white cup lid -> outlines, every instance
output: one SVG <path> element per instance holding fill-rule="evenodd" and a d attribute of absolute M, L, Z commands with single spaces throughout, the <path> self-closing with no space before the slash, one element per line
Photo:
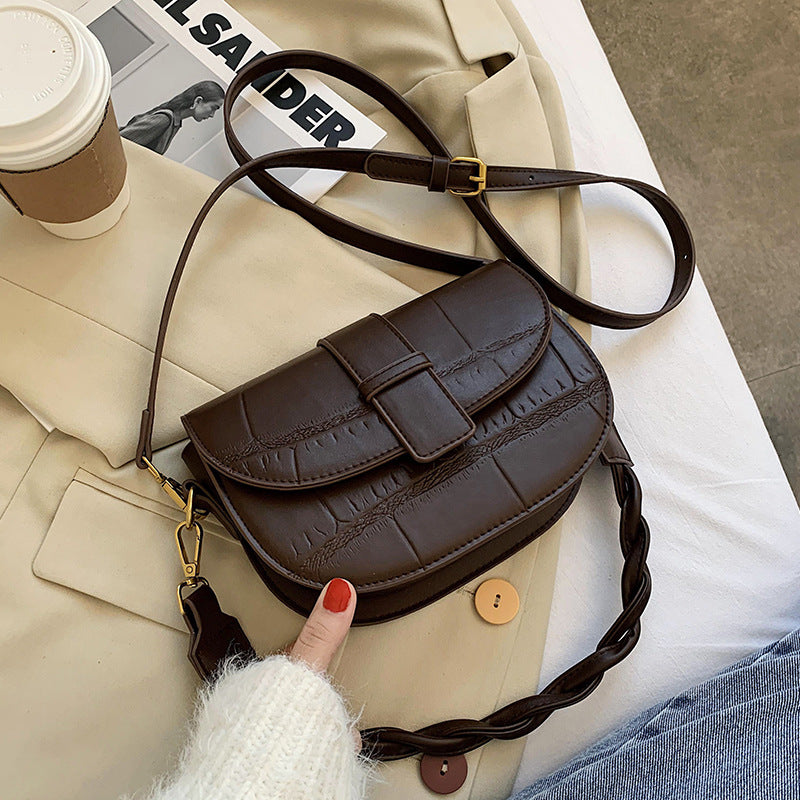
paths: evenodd
<path fill-rule="evenodd" d="M 78 20 L 68 13 L 40 0 L 27 0 L 10 4 L 0 0 L 0 169 L 34 169 L 66 158 L 85 144 L 99 125 L 110 90 L 110 70 L 99 42 Z"/>

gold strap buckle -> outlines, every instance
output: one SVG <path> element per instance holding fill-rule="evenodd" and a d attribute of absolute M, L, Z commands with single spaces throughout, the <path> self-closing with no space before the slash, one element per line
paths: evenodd
<path fill-rule="evenodd" d="M 448 190 L 451 194 L 462 197 L 470 197 L 479 195 L 485 190 L 487 177 L 487 166 L 480 158 L 459 156 L 451 159 L 451 164 L 460 163 L 467 163 L 476 165 L 478 169 L 477 175 L 470 175 L 469 180 L 477 184 L 476 188 L 471 191 L 450 189 Z"/>

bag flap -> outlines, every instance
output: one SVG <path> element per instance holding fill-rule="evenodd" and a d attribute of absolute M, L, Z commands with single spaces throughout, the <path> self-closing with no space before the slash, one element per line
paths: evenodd
<path fill-rule="evenodd" d="M 323 339 L 315 349 L 183 416 L 183 423 L 200 456 L 216 470 L 237 481 L 264 488 L 295 489 L 332 483 L 365 471 L 407 452 L 418 462 L 428 462 L 459 446 L 471 436 L 475 427 L 469 415 L 503 394 L 533 368 L 548 344 L 552 323 L 550 306 L 541 289 L 526 273 L 506 261 L 496 261 L 384 315 L 373 315 Z"/>

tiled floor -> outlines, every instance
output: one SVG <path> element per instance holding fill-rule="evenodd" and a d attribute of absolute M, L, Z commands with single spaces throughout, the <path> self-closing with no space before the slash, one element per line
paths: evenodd
<path fill-rule="evenodd" d="M 647 141 L 666 187 L 679 203 L 690 222 L 698 246 L 698 262 L 718 312 L 796 495 L 800 497 L 800 170 L 800 7 L 795 0 L 682 0 L 638 2 L 634 0 L 582 0 L 618 80 Z"/>

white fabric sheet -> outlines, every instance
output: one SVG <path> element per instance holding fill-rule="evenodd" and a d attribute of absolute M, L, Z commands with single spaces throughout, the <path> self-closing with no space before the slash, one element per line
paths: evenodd
<path fill-rule="evenodd" d="M 781 466 L 701 279 L 697 277 L 688 297 L 674 313 L 636 333 L 594 329 L 593 346 L 609 374 L 616 401 L 616 422 L 636 464 L 653 541 L 649 561 L 654 583 L 653 596 L 644 615 L 641 640 L 631 656 L 608 674 L 590 699 L 556 714 L 530 736 L 516 784 L 518 789 L 549 772 L 644 708 L 704 679 L 735 660 L 800 626 L 800 514 Z M 574 145 L 576 168 L 632 177 L 661 185 L 646 146 L 579 0 L 514 0 L 555 75 L 563 95 Z M 621 558 L 616 537 L 618 517 L 607 470 L 597 465 L 587 478 L 576 503 L 565 517 L 541 686 L 591 650 L 618 612 Z M 666 294 L 672 273 L 669 246 L 664 230 L 634 194 L 597 188 L 583 191 L 589 234 L 595 300 L 629 310 L 653 309 Z"/>

